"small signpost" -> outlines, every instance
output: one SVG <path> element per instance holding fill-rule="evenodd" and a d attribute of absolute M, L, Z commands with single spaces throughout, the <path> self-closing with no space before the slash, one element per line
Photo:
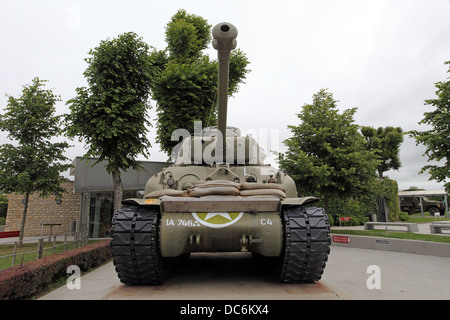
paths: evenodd
<path fill-rule="evenodd" d="M 346 244 L 350 243 L 351 240 L 350 239 L 348 236 L 341 236 L 333 235 L 332 238 L 333 242 L 342 243 L 346 243 Z"/>

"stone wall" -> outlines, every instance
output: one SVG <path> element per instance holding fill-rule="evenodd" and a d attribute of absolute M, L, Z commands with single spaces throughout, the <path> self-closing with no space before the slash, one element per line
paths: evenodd
<path fill-rule="evenodd" d="M 29 200 L 27 216 L 25 226 L 24 236 L 40 236 L 42 229 L 42 223 L 60 223 L 60 226 L 53 226 L 52 234 L 61 234 L 69 232 L 69 225 L 71 221 L 78 221 L 80 212 L 81 198 L 81 194 L 73 192 L 73 181 L 62 184 L 66 191 L 61 199 L 61 203 L 59 205 L 53 195 L 47 198 L 40 198 L 38 194 L 34 194 L 30 195 Z M 6 220 L 5 231 L 13 231 L 20 230 L 22 217 L 24 206 L 22 202 L 24 195 L 10 194 L 8 197 L 8 208 Z M 48 235 L 49 231 L 49 226 L 44 226 L 43 231 L 43 235 Z"/>

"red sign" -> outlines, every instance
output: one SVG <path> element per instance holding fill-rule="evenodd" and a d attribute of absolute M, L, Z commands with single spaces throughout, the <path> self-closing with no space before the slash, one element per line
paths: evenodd
<path fill-rule="evenodd" d="M 343 243 L 348 243 L 346 244 L 350 243 L 350 238 L 347 236 L 339 236 L 333 235 L 332 240 L 334 241 L 332 242 Z"/>
<path fill-rule="evenodd" d="M 339 221 L 350 221 L 351 219 L 351 217 L 339 217 Z"/>
<path fill-rule="evenodd" d="M 7 231 L 5 232 L 0 232 L 0 238 L 17 237 L 21 236 L 20 235 L 20 231 Z"/>

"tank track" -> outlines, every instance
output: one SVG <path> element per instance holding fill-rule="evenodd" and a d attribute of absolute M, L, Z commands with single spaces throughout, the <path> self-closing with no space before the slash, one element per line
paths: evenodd
<path fill-rule="evenodd" d="M 330 228 L 327 215 L 322 208 L 298 206 L 293 206 L 283 209 L 283 220 L 285 235 L 284 252 L 278 260 L 276 269 L 279 282 L 294 283 L 311 283 L 320 280 L 327 261 L 330 250 Z"/>
<path fill-rule="evenodd" d="M 166 266 L 167 262 L 160 256 L 158 238 L 158 229 L 159 209 L 146 206 L 125 206 L 117 211 L 113 216 L 111 234 L 112 239 L 111 243 L 113 259 L 116 271 L 121 282 L 128 285 L 140 285 L 145 284 L 156 285 L 161 284 L 164 280 L 166 272 Z"/>

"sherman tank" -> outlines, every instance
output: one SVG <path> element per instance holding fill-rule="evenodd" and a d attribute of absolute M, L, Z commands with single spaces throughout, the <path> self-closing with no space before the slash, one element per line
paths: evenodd
<path fill-rule="evenodd" d="M 218 86 L 218 126 L 213 128 L 200 129 L 192 135 L 188 135 L 182 130 L 177 134 L 185 137 L 174 150 L 174 163 L 151 177 L 146 184 L 143 199 L 124 199 L 121 209 L 114 213 L 111 232 L 111 242 L 114 266 L 121 282 L 128 285 L 157 285 L 163 283 L 173 262 L 196 252 L 250 252 L 269 268 L 278 281 L 288 283 L 316 282 L 321 278 L 330 250 L 330 228 L 327 215 L 323 209 L 313 206 L 319 199 L 315 197 L 299 197 L 293 179 L 273 166 L 264 164 L 264 152 L 251 136 L 241 136 L 239 128 L 227 127 L 228 84 L 230 53 L 236 48 L 237 28 L 229 23 L 221 23 L 212 28 L 213 46 L 218 52 L 219 81 Z"/>

